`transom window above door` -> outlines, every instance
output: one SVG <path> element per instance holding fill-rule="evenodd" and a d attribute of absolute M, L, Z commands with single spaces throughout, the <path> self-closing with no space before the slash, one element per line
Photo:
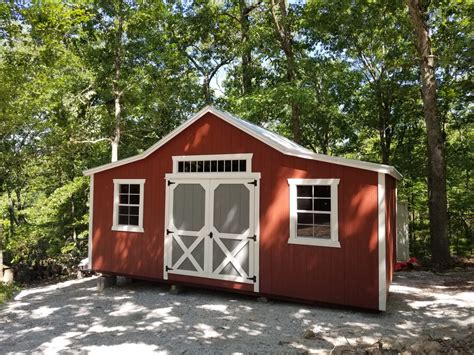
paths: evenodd
<path fill-rule="evenodd" d="M 288 179 L 290 190 L 290 234 L 289 243 L 333 247 L 341 247 L 338 238 L 338 210 L 337 201 L 339 179 Z"/>
<path fill-rule="evenodd" d="M 218 155 L 201 155 L 179 156 L 173 156 L 173 173 L 186 173 L 242 173 L 251 172 L 251 164 L 252 154 L 220 154 Z"/>

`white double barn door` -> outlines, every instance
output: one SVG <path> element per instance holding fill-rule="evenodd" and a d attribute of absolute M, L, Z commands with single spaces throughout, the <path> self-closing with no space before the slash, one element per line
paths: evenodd
<path fill-rule="evenodd" d="M 252 179 L 196 179 L 190 180 L 178 179 L 173 181 L 169 180 L 167 198 L 167 226 L 165 240 L 166 253 L 165 258 L 165 273 L 194 276 L 248 283 L 256 283 L 256 272 L 255 263 L 258 240 L 255 234 L 256 225 L 255 216 L 256 181 Z"/>

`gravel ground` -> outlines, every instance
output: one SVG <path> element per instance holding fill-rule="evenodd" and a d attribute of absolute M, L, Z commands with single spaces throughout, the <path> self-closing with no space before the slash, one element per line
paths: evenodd
<path fill-rule="evenodd" d="M 353 350 L 380 343 L 384 348 L 401 349 L 420 340 L 441 339 L 449 341 L 472 336 L 474 328 L 474 268 L 440 275 L 420 271 L 397 274 L 390 290 L 387 313 L 373 313 L 343 309 L 336 309 L 276 301 L 260 302 L 254 297 L 192 289 L 178 295 L 168 293 L 169 286 L 149 283 L 136 283 L 110 288 L 97 293 L 95 277 L 24 290 L 10 302 L 0 308 L 0 353 L 55 353 L 62 352 L 89 353 L 173 353 L 289 352 L 293 353 Z M 464 350 L 471 353 L 473 343 L 465 344 Z"/>

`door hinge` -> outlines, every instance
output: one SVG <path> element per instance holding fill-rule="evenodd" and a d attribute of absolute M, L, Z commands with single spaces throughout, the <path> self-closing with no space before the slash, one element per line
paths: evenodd
<path fill-rule="evenodd" d="M 169 186 L 173 184 L 174 184 L 176 183 L 169 180 L 167 182 L 168 187 Z"/>
<path fill-rule="evenodd" d="M 168 229 L 166 229 L 166 235 L 172 234 L 174 232 Z"/>
<path fill-rule="evenodd" d="M 258 240 L 257 239 L 256 235 L 251 236 L 253 237 L 247 237 L 247 239 L 252 239 L 254 241 Z"/>
<path fill-rule="evenodd" d="M 165 268 L 166 272 L 167 272 L 171 270 L 173 270 L 173 269 L 167 266 Z"/>
<path fill-rule="evenodd" d="M 213 237 L 213 233 L 211 232 L 207 235 L 212 239 Z"/>
<path fill-rule="evenodd" d="M 257 180 L 255 179 L 254 181 L 250 182 L 247 183 L 255 186 L 257 186 Z"/>
<path fill-rule="evenodd" d="M 255 283 L 256 283 L 257 278 L 258 277 L 254 276 L 246 279 L 251 280 Z"/>

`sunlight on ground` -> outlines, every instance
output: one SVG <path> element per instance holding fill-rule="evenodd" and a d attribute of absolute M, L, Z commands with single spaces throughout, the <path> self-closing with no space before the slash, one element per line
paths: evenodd
<path fill-rule="evenodd" d="M 162 355 L 170 353 L 166 351 L 159 351 L 159 347 L 155 345 L 151 345 L 140 343 L 125 343 L 120 345 L 98 346 L 88 346 L 83 349 L 89 354 L 111 355 L 130 354 L 141 355 L 152 354 L 156 355 L 157 354 Z"/>

